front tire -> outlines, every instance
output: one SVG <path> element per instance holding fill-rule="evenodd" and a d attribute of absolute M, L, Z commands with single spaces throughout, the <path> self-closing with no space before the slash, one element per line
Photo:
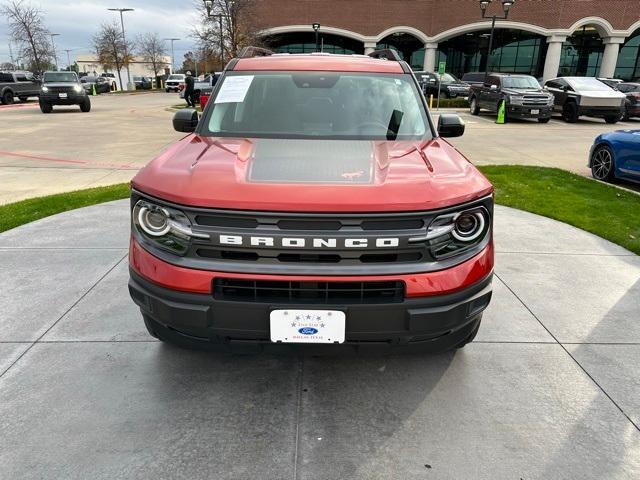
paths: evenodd
<path fill-rule="evenodd" d="M 594 149 L 591 159 L 591 169 L 593 178 L 601 181 L 610 182 L 614 179 L 615 161 L 613 151 L 608 147 L 603 145 Z"/>
<path fill-rule="evenodd" d="M 479 114 L 480 110 L 480 109 L 477 103 L 477 99 L 475 97 L 471 97 L 469 101 L 470 105 L 470 111 L 471 115 L 477 116 Z"/>
<path fill-rule="evenodd" d="M 8 91 L 4 93 L 1 99 L 3 104 L 8 105 L 13 104 L 14 100 L 14 96 L 12 92 L 10 91 Z"/>
<path fill-rule="evenodd" d="M 21 102 L 23 103 L 27 102 L 28 98 L 29 97 L 21 96 L 19 97 L 18 97 L 20 101 Z"/>
<path fill-rule="evenodd" d="M 52 105 L 49 103 L 44 102 L 40 102 L 40 109 L 42 113 L 47 114 L 51 113 L 53 109 Z"/>
<path fill-rule="evenodd" d="M 568 123 L 576 123 L 579 118 L 579 113 L 577 104 L 573 102 L 569 102 L 564 105 L 562 115 L 564 120 Z"/>
<path fill-rule="evenodd" d="M 91 103 L 89 99 L 87 98 L 78 106 L 80 106 L 80 110 L 84 113 L 90 112 L 91 108 Z"/>

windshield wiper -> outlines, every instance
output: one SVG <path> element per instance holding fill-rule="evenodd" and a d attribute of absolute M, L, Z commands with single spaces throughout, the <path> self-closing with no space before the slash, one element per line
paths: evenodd
<path fill-rule="evenodd" d="M 387 134 L 386 136 L 387 140 L 396 140 L 404 113 L 398 110 L 394 110 L 391 116 L 388 126 Z"/>

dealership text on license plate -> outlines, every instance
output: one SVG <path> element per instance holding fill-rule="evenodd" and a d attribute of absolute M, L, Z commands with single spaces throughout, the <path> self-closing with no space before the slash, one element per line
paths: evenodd
<path fill-rule="evenodd" d="M 59 96 L 59 98 L 67 98 L 67 94 L 65 93 L 60 93 Z"/>
<path fill-rule="evenodd" d="M 535 115 L 539 114 L 539 110 L 535 109 L 533 110 L 531 110 L 531 114 L 534 115 Z"/>
<path fill-rule="evenodd" d="M 345 313 L 341 311 L 325 310 L 275 310 L 270 313 L 270 337 L 272 342 L 293 343 L 343 343 L 345 339 Z"/>

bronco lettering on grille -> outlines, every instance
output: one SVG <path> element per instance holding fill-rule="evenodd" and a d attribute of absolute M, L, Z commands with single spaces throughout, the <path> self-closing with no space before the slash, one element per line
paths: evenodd
<path fill-rule="evenodd" d="M 389 248 L 398 247 L 400 243 L 400 239 L 395 237 L 373 238 L 324 238 L 290 237 L 250 236 L 221 234 L 217 237 L 219 245 L 240 246 L 269 247 L 282 248 L 306 248 L 321 249 L 344 248 Z"/>

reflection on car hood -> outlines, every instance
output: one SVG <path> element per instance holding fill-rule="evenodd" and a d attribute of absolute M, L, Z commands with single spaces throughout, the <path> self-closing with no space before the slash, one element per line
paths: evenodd
<path fill-rule="evenodd" d="M 42 84 L 43 86 L 52 87 L 67 87 L 72 88 L 77 85 L 82 85 L 82 84 L 74 82 L 48 82 Z"/>
<path fill-rule="evenodd" d="M 193 134 L 184 138 L 141 170 L 132 181 L 133 187 L 143 192 L 180 204 L 216 208 L 319 212 L 374 211 L 416 211 L 440 208 L 466 202 L 488 194 L 492 191 L 491 183 L 455 149 L 441 138 L 424 141 L 300 140 L 204 137 Z"/>
<path fill-rule="evenodd" d="M 542 89 L 543 88 L 537 89 L 532 89 L 512 88 L 503 88 L 501 92 L 514 95 L 522 95 L 533 94 L 550 95 L 550 93 Z"/>

